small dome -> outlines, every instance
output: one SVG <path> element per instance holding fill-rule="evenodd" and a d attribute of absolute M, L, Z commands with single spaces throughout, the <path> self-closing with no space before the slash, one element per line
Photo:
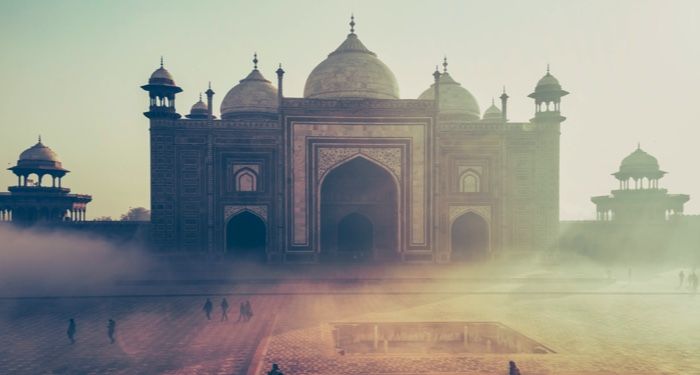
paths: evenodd
<path fill-rule="evenodd" d="M 452 78 L 449 73 L 445 72 L 440 75 L 439 82 L 439 110 L 441 114 L 449 114 L 462 115 L 467 120 L 476 120 L 480 119 L 480 109 L 478 103 L 473 95 Z M 425 100 L 434 100 L 435 88 L 434 82 L 430 87 L 421 94 L 418 99 Z"/>
<path fill-rule="evenodd" d="M 635 151 L 623 159 L 620 165 L 620 172 L 632 172 L 659 171 L 659 164 L 657 159 L 653 156 L 644 151 L 638 147 Z"/>
<path fill-rule="evenodd" d="M 278 104 L 277 89 L 267 80 L 263 76 L 259 71 L 256 66 L 250 74 L 238 84 L 231 89 L 224 98 L 221 105 L 221 115 L 224 120 L 243 113 L 277 113 L 278 109 Z"/>
<path fill-rule="evenodd" d="M 194 104 L 191 108 L 190 113 L 185 117 L 192 119 L 205 119 L 209 118 L 208 105 L 202 100 L 202 96 L 200 93 L 199 101 Z"/>
<path fill-rule="evenodd" d="M 546 73 L 537 83 L 534 94 L 551 93 L 563 93 L 562 87 L 558 79 L 551 74 L 548 65 Z"/>
<path fill-rule="evenodd" d="M 67 170 L 63 169 L 62 164 L 55 152 L 41 142 L 41 138 L 39 138 L 38 142 L 34 145 L 21 153 L 16 166 L 11 168 L 11 170 L 18 169 L 23 169 L 27 168 L 32 169 L 53 170 L 67 172 Z"/>
<path fill-rule="evenodd" d="M 198 112 L 208 112 L 208 107 L 206 103 L 202 101 L 201 94 L 199 100 L 199 101 L 194 104 L 191 108 L 191 112 L 193 113 Z"/>
<path fill-rule="evenodd" d="M 42 144 L 40 139 L 35 145 L 29 148 L 22 152 L 19 156 L 19 162 L 28 161 L 37 161 L 60 162 L 56 153 L 48 147 Z"/>
<path fill-rule="evenodd" d="M 502 119 L 502 113 L 500 109 L 496 106 L 493 99 L 492 98 L 492 103 L 490 107 L 485 110 L 483 117 L 484 120 L 498 120 Z"/>
<path fill-rule="evenodd" d="M 353 20 L 351 32 L 343 43 L 313 70 L 308 77 L 305 85 L 304 98 L 338 98 L 359 99 L 363 98 L 376 99 L 399 99 L 398 85 L 395 77 L 391 70 L 372 52 L 365 47 L 354 32 L 354 22 Z"/>
<path fill-rule="evenodd" d="M 149 84 L 153 84 L 168 85 L 175 86 L 175 83 L 173 77 L 168 70 L 164 68 L 161 60 L 161 66 L 152 73 L 148 81 Z"/>

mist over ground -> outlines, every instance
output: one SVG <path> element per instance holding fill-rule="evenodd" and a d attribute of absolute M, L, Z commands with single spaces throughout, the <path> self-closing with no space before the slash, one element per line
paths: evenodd
<path fill-rule="evenodd" d="M 42 295 L 81 293 L 99 290 L 122 278 L 141 278 L 153 261 L 137 244 L 113 244 L 97 237 L 71 232 L 4 226 L 0 226 L 0 296 Z"/>

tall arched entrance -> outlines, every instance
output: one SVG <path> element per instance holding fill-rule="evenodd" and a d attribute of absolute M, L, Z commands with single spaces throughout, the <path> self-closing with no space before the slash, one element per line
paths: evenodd
<path fill-rule="evenodd" d="M 362 157 L 357 157 L 331 170 L 322 182 L 321 191 L 320 221 L 321 227 L 321 256 L 323 260 L 352 261 L 390 261 L 398 258 L 398 187 L 392 175 L 379 165 Z"/>
<path fill-rule="evenodd" d="M 472 212 L 468 212 L 458 217 L 452 224 L 451 229 L 451 260 L 456 262 L 465 261 L 475 261 L 488 259 L 489 253 L 489 230 L 488 223 L 480 216 Z"/>
<path fill-rule="evenodd" d="M 231 218 L 228 222 L 226 228 L 226 247 L 227 253 L 237 259 L 252 261 L 266 261 L 266 244 L 267 232 L 265 223 L 260 217 L 248 211 L 242 211 Z"/>

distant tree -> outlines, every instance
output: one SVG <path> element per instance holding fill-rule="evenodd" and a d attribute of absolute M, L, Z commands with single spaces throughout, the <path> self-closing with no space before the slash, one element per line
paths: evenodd
<path fill-rule="evenodd" d="M 113 221 L 113 218 L 110 216 L 100 216 L 102 217 L 97 217 L 93 220 L 96 221 Z"/>
<path fill-rule="evenodd" d="M 130 208 L 126 214 L 121 215 L 121 221 L 150 221 L 151 213 L 148 209 L 141 207 L 136 207 L 134 208 Z"/>

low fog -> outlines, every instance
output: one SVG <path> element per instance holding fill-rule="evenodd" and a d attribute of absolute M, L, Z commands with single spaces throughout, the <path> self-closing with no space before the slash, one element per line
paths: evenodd
<path fill-rule="evenodd" d="M 139 277 L 148 267 L 151 259 L 136 245 L 115 245 L 98 238 L 81 234 L 35 229 L 22 229 L 7 227 L 0 227 L 0 296 L 5 297 L 34 295 L 68 295 L 93 291 L 112 285 L 118 279 Z"/>

